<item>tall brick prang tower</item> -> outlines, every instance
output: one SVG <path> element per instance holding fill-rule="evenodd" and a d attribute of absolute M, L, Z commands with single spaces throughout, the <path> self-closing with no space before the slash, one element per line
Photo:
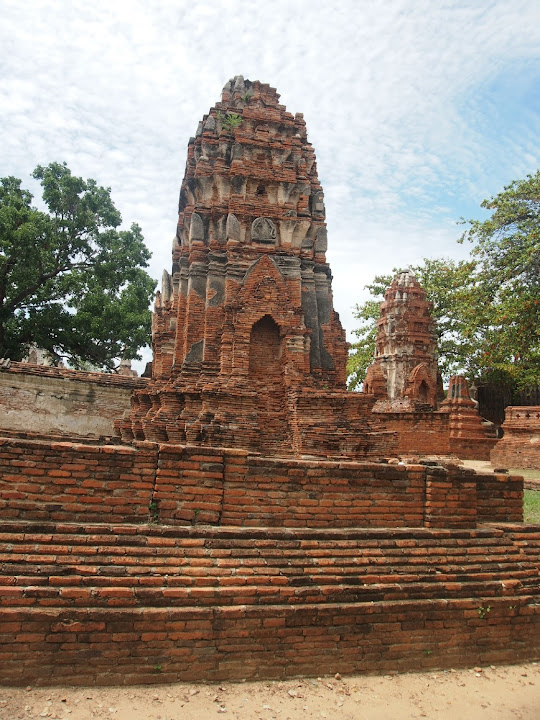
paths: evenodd
<path fill-rule="evenodd" d="M 274 88 L 238 76 L 226 84 L 221 98 L 199 124 L 195 137 L 189 140 L 186 170 L 180 191 L 178 224 L 172 252 L 172 273 L 164 272 L 162 288 L 156 299 L 153 328 L 153 380 L 148 390 L 135 393 L 132 414 L 119 425 L 123 438 L 239 446 L 274 454 L 301 451 L 297 422 L 299 393 L 345 393 L 347 348 L 345 335 L 333 306 L 330 268 L 326 261 L 327 237 L 323 193 L 318 179 L 314 151 L 307 139 L 304 118 L 287 112 Z"/>

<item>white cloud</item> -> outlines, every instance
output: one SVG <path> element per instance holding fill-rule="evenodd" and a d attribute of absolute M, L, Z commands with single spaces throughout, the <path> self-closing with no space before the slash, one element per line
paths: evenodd
<path fill-rule="evenodd" d="M 126 224 L 138 221 L 154 254 L 151 269 L 157 279 L 170 263 L 171 240 L 175 230 L 178 190 L 184 171 L 187 142 L 202 115 L 219 99 L 222 85 L 236 73 L 276 86 L 289 110 L 305 114 L 309 137 L 317 153 L 319 174 L 325 190 L 336 306 L 350 329 L 350 308 L 372 275 L 419 259 L 424 255 L 450 254 L 457 257 L 462 250 L 454 242 L 460 231 L 451 222 L 472 213 L 484 197 L 539 166 L 540 107 L 527 101 L 527 88 L 536 87 L 540 65 L 540 5 L 534 0 L 454 2 L 399 0 L 330 3 L 319 0 L 216 0 L 212 4 L 182 0 L 102 0 L 74 3 L 64 0 L 4 0 L 0 32 L 0 130 L 3 141 L 0 174 L 14 174 L 26 181 L 35 164 L 66 160 L 73 171 L 110 187 Z"/>

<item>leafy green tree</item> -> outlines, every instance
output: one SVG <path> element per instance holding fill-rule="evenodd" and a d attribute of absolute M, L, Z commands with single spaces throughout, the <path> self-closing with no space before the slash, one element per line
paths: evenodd
<path fill-rule="evenodd" d="M 348 388 L 352 390 L 359 389 L 365 377 L 367 369 L 374 359 L 377 328 L 377 321 L 380 316 L 380 307 L 385 291 L 391 283 L 394 275 L 377 275 L 371 283 L 364 287 L 370 291 L 371 296 L 368 300 L 355 306 L 354 316 L 361 324 L 353 331 L 357 339 L 351 346 L 347 364 Z"/>
<path fill-rule="evenodd" d="M 31 343 L 45 349 L 56 362 L 64 359 L 77 368 L 87 362 L 105 369 L 113 369 L 119 358 L 139 358 L 138 350 L 149 343 L 151 318 L 149 306 L 156 284 L 143 268 L 147 267 L 150 254 L 144 243 L 140 227 L 134 223 L 129 230 L 119 230 L 121 217 L 110 196 L 110 189 L 99 187 L 94 180 L 74 177 L 66 164 L 53 163 L 35 168 L 33 176 L 41 182 L 43 199 L 47 213 L 32 207 L 32 195 L 21 187 L 21 181 L 13 177 L 0 179 L 0 356 L 22 359 Z"/>
<path fill-rule="evenodd" d="M 463 234 L 461 241 L 467 240 L 473 243 L 471 254 L 478 267 L 478 281 L 475 291 L 475 304 L 482 330 L 481 340 L 482 364 L 485 373 L 493 379 L 503 380 L 518 388 L 540 383 L 540 170 L 534 175 L 528 175 L 525 179 L 513 182 L 497 195 L 483 201 L 482 206 L 491 212 L 491 216 L 485 221 L 468 221 L 469 228 Z"/>

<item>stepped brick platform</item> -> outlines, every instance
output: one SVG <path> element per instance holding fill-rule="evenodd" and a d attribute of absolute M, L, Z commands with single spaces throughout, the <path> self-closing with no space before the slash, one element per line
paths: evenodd
<path fill-rule="evenodd" d="M 345 530 L 212 528 L 122 524 L 90 524 L 7 521 L 0 536 L 2 629 L 0 637 L 0 680 L 5 684 L 122 684 L 279 677 L 353 671 L 377 672 L 537 659 L 540 648 L 540 581 L 539 576 L 540 528 L 515 525 L 484 527 L 475 530 L 381 529 Z"/>
<path fill-rule="evenodd" d="M 540 528 L 510 523 L 522 517 L 522 478 L 500 474 L 480 475 L 460 468 L 363 462 L 266 458 L 235 449 L 176 446 L 144 442 L 132 447 L 6 439 L 0 443 L 0 508 L 3 519 L 0 536 L 0 682 L 4 684 L 110 684 L 281 677 L 335 672 L 404 670 L 536 659 L 540 650 Z"/>

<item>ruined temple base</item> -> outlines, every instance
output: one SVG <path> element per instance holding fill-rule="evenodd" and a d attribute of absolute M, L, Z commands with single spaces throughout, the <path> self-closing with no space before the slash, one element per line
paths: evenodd
<path fill-rule="evenodd" d="M 6 685 L 99 685 L 284 677 L 339 672 L 386 672 L 532 660 L 540 657 L 540 527 L 522 525 L 523 479 L 505 474 L 482 474 L 456 467 L 262 457 L 238 449 L 193 447 L 145 442 L 131 447 L 4 438 L 0 443 L 0 507 L 4 521 L 0 532 L 2 632 L 0 636 L 0 682 Z"/>

